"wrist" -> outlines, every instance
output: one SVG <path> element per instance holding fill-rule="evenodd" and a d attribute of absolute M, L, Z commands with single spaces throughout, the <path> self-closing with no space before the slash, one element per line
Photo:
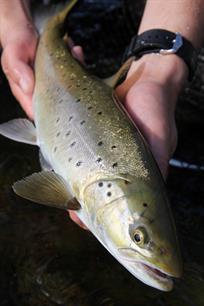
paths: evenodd
<path fill-rule="evenodd" d="M 188 77 L 188 68 L 184 61 L 175 54 L 166 55 L 154 54 L 148 54 L 143 56 L 137 61 L 133 62 L 131 67 L 130 72 L 135 70 L 138 66 L 143 64 L 144 68 L 139 81 L 152 81 L 161 85 L 162 86 L 166 86 L 170 87 L 178 94 L 181 90 Z"/>
<path fill-rule="evenodd" d="M 147 0 L 144 12 L 138 33 L 139 34 L 150 29 L 159 28 L 165 29 L 175 33 L 177 32 L 190 41 L 195 48 L 200 48 L 202 44 L 204 37 L 203 33 L 200 33 L 204 25 L 203 13 L 204 7 L 204 0 L 185 0 L 179 1 L 165 0 L 167 1 L 159 0 L 156 1 L 152 0 Z"/>

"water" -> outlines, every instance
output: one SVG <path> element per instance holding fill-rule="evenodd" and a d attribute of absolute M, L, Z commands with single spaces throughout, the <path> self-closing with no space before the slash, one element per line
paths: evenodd
<path fill-rule="evenodd" d="M 56 305 L 71 306 L 173 306 L 204 306 L 204 209 L 203 205 L 204 191 L 204 172 L 171 168 L 167 184 L 177 227 L 184 261 L 184 274 L 182 279 L 176 281 L 174 290 L 169 293 L 164 293 L 144 285 L 127 272 L 96 240 L 91 234 L 81 229 L 70 220 L 66 212 L 38 205 L 22 199 L 13 194 L 10 186 L 16 180 L 39 170 L 38 153 L 35 147 L 10 141 L 1 137 L 0 142 L 0 256 L 0 306 L 52 306 Z M 204 147 L 202 131 L 202 113 L 200 110 L 198 115 L 179 119 L 179 144 L 175 157 L 195 164 L 203 164 L 204 158 Z M 0 114 L 0 121 L 3 122 L 9 119 L 23 116 L 22 112 L 9 91 L 5 79 L 0 76 L 1 82 L 0 98 L 2 110 Z M 195 105 L 197 96 L 202 94 L 198 87 L 202 85 L 198 75 L 193 84 L 195 88 L 182 96 L 181 103 L 185 103 L 186 97 Z M 107 66 L 114 70 L 116 64 L 111 58 L 111 65 L 108 65 L 108 57 L 101 64 L 104 57 L 104 52 L 94 67 L 99 72 L 102 64 L 104 72 Z M 103 33 L 103 45 L 107 48 L 107 42 Z M 88 67 L 93 67 L 90 61 Z M 69 22 L 74 22 L 75 17 Z"/>

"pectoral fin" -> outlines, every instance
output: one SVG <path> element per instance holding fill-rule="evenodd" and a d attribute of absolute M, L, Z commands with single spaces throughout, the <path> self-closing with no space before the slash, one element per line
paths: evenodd
<path fill-rule="evenodd" d="M 0 135 L 2 135 L 8 138 L 16 141 L 34 145 L 37 145 L 36 132 L 36 131 L 35 127 L 33 123 L 27 119 L 22 119 L 18 118 L 20 119 L 14 119 L 10 121 L 0 124 Z"/>
<path fill-rule="evenodd" d="M 37 173 L 35 173 L 21 180 L 14 183 L 13 188 L 14 192 L 18 195 L 34 202 L 63 209 L 68 209 L 77 210 L 81 207 L 79 203 L 75 199 L 70 192 L 68 188 L 67 184 L 63 178 L 57 174 L 51 171 L 44 171 Z"/>

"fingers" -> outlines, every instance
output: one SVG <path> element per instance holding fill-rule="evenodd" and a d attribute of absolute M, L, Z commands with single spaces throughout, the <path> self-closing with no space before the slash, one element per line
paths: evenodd
<path fill-rule="evenodd" d="M 85 64 L 84 55 L 82 47 L 74 44 L 73 40 L 72 40 L 69 36 L 66 40 L 68 46 L 71 51 L 73 57 L 75 58 L 83 65 Z"/>
<path fill-rule="evenodd" d="M 19 102 L 29 118 L 32 119 L 33 119 L 32 99 L 32 93 L 31 95 L 25 94 L 24 93 L 21 89 L 18 84 L 16 84 L 13 80 L 8 78 L 8 79 L 10 86 L 11 90 L 13 94 Z"/>
<path fill-rule="evenodd" d="M 81 46 L 74 46 L 71 50 L 72 56 L 77 59 L 80 63 L 84 65 L 85 63 L 83 50 Z"/>
<path fill-rule="evenodd" d="M 20 25 L 16 25 L 16 32 L 13 31 L 7 35 L 7 37 L 3 34 L 2 41 L 2 47 L 3 49 L 1 58 L 1 62 L 2 68 L 8 80 L 12 92 L 21 105 L 24 110 L 31 119 L 33 118 L 32 105 L 32 96 L 34 88 L 34 77 L 33 66 L 38 40 L 38 35 L 34 27 L 29 23 L 25 22 L 24 26 Z"/>
<path fill-rule="evenodd" d="M 70 210 L 69 213 L 70 217 L 72 220 L 73 221 L 82 228 L 86 230 L 88 230 L 88 229 L 82 222 L 78 217 L 75 212 L 74 212 Z"/>
<path fill-rule="evenodd" d="M 2 59 L 1 57 L 2 68 L 9 82 L 12 92 L 23 108 L 29 117 L 33 117 L 32 110 L 32 103 L 31 105 L 33 91 L 34 87 L 34 74 L 32 69 L 29 65 L 30 58 L 28 53 L 27 55 L 26 52 L 22 55 L 22 51 L 18 45 L 9 45 L 3 50 Z"/>
<path fill-rule="evenodd" d="M 9 45 L 9 46 L 5 48 L 3 52 L 1 61 L 3 70 L 7 77 L 17 84 L 25 94 L 31 94 L 33 90 L 33 81 L 34 83 L 33 73 L 31 68 L 28 63 L 29 59 L 27 54 L 25 54 L 25 58 L 22 58 L 21 50 L 19 50 L 19 47 L 15 45 L 13 46 Z M 11 50 L 11 46 L 12 48 L 12 53 Z"/>

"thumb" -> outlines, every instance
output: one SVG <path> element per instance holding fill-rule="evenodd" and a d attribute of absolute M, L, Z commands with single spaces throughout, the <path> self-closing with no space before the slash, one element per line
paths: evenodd
<path fill-rule="evenodd" d="M 24 55 L 24 59 L 22 56 L 16 48 L 15 47 L 11 49 L 4 48 L 1 60 L 2 64 L 2 68 L 4 72 L 8 79 L 9 83 L 11 81 L 17 85 L 22 92 L 26 95 L 31 95 L 33 91 L 34 85 L 34 77 L 32 69 L 29 65 L 28 62 L 29 60 L 25 53 Z M 22 49 L 21 52 L 23 52 Z"/>

